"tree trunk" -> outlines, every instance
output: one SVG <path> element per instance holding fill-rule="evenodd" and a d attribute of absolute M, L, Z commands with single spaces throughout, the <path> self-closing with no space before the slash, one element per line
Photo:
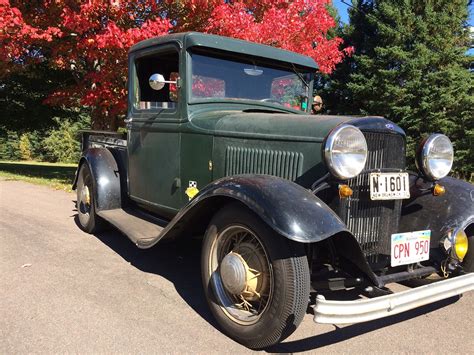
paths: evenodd
<path fill-rule="evenodd" d="M 105 114 L 97 109 L 93 109 L 91 113 L 92 129 L 97 130 L 109 131 L 116 132 L 119 127 L 123 125 L 119 121 L 119 117 L 116 115 Z"/>

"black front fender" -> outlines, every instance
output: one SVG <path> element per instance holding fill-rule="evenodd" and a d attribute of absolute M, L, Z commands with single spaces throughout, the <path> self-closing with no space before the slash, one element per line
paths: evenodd
<path fill-rule="evenodd" d="M 154 245 L 164 238 L 172 238 L 191 233 L 203 233 L 215 212 L 227 203 L 238 201 L 244 206 L 251 210 L 280 235 L 296 242 L 309 243 L 319 242 L 332 237 L 337 250 L 355 265 L 373 281 L 375 285 L 379 284 L 377 278 L 370 269 L 356 240 L 336 213 L 310 191 L 292 182 L 277 177 L 266 175 L 239 175 L 220 179 L 208 185 L 179 212 L 156 239 L 150 241 L 141 248 L 148 248 Z"/>
<path fill-rule="evenodd" d="M 347 231 L 346 225 L 340 219 L 327 205 L 310 191 L 290 181 L 267 175 L 243 175 L 220 179 L 206 187 L 197 197 L 195 203 L 199 203 L 199 201 L 214 196 L 227 196 L 242 202 L 278 233 L 292 240 L 305 243 L 318 242 L 338 233 Z"/>
<path fill-rule="evenodd" d="M 181 210 L 169 224 L 154 244 L 178 227 L 188 224 L 193 224 L 196 219 L 206 220 L 212 216 L 202 214 L 213 207 L 231 201 L 238 201 L 250 209 L 279 234 L 291 240 L 304 243 L 311 243 L 321 241 L 340 232 L 348 232 L 345 225 L 336 214 L 322 201 L 308 190 L 290 181 L 267 175 L 239 175 L 220 179 L 208 185 Z"/>
<path fill-rule="evenodd" d="M 474 223 L 474 186 L 464 181 L 448 177 L 443 179 L 438 183 L 445 187 L 446 193 L 441 196 L 433 196 L 431 191 L 421 191 L 415 186 L 416 176 L 412 175 L 410 178 L 410 190 L 411 198 L 403 203 L 402 214 L 400 222 L 400 232 L 405 232 L 428 229 L 431 230 L 431 246 L 438 246 L 440 238 L 446 235 L 447 231 L 457 228 L 465 228 Z"/>

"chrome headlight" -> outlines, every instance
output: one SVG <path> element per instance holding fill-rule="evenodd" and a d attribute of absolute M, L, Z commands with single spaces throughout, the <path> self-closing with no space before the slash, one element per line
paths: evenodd
<path fill-rule="evenodd" d="M 334 129 L 329 135 L 326 140 L 324 150 L 324 157 L 329 170 L 334 175 L 338 178 L 343 180 L 352 178 L 358 175 L 364 168 L 367 157 L 367 144 L 364 136 L 360 130 L 353 126 L 344 124 Z"/>
<path fill-rule="evenodd" d="M 442 134 L 433 134 L 423 141 L 418 149 L 416 162 L 419 170 L 427 177 L 432 180 L 438 180 L 448 175 L 452 167 L 454 155 L 453 151 L 453 147 L 449 138 Z"/>

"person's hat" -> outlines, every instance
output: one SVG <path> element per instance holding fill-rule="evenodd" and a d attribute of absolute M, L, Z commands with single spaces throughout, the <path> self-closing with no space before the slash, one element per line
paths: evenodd
<path fill-rule="evenodd" d="M 321 97 L 319 95 L 315 95 L 317 96 L 314 96 L 313 101 L 313 105 L 322 105 L 323 102 Z"/>

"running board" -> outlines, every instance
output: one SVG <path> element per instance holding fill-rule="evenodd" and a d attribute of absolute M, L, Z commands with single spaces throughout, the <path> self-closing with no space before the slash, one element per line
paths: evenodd
<path fill-rule="evenodd" d="M 99 211 L 97 214 L 102 218 L 111 224 L 124 234 L 134 243 L 140 248 L 149 248 L 162 232 L 164 228 L 156 223 L 162 222 L 160 221 L 152 221 L 151 217 L 143 214 L 137 211 L 120 209 Z"/>

